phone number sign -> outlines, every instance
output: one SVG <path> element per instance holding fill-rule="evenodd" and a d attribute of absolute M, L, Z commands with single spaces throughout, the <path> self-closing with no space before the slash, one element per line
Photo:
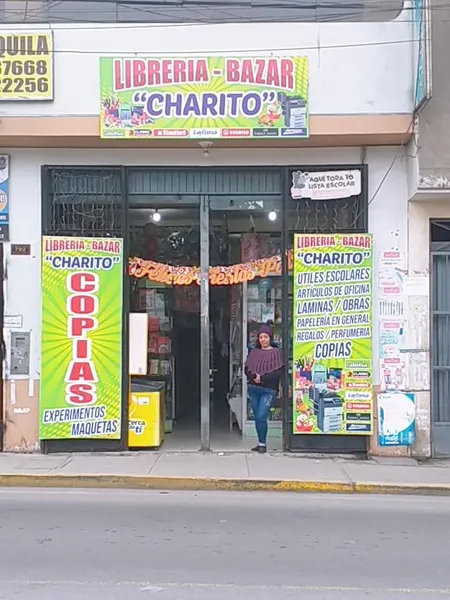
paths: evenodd
<path fill-rule="evenodd" d="M 53 100 L 53 35 L 51 31 L 40 32 L 35 30 L 31 33 L 0 33 L 0 101 L 17 101 L 21 100 L 30 101 Z"/>

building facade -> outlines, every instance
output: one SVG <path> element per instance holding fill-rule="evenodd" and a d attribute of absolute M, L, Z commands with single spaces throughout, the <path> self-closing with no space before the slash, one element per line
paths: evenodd
<path fill-rule="evenodd" d="M 114 212 L 122 200 L 129 216 L 123 217 L 131 227 L 139 210 L 158 211 L 169 219 L 171 207 L 184 202 L 195 223 L 201 209 L 222 211 L 221 198 L 241 206 L 242 211 L 228 228 L 230 236 L 241 234 L 250 211 L 262 233 L 265 226 L 258 219 L 257 197 L 265 196 L 260 207 L 284 214 L 285 225 L 289 220 L 284 178 L 296 170 L 319 172 L 358 170 L 362 171 L 361 208 L 350 208 L 341 224 L 339 220 L 345 211 L 336 210 L 332 219 L 304 214 L 290 226 L 278 226 L 281 237 L 289 233 L 354 232 L 374 235 L 373 354 L 373 380 L 375 392 L 391 390 L 389 376 L 382 384 L 386 362 L 380 354 L 380 343 L 385 327 L 381 312 L 387 305 L 380 273 L 392 257 L 409 257 L 402 270 L 406 277 L 418 276 L 427 270 L 422 254 L 410 235 L 413 212 L 427 204 L 410 201 L 414 189 L 416 162 L 410 157 L 414 123 L 418 46 L 411 4 L 376 8 L 367 0 L 357 9 L 338 0 L 327 8 L 283 9 L 274 5 L 262 12 L 240 5 L 221 12 L 205 3 L 201 10 L 178 7 L 138 10 L 118 3 L 37 3 L 32 15 L 22 12 L 20 2 L 6 2 L 0 42 L 7 53 L 10 36 L 51 30 L 53 47 L 49 55 L 52 68 L 53 94 L 47 101 L 9 100 L 3 92 L 0 108 L 1 154 L 9 157 L 9 232 L 4 245 L 4 344 L 3 450 L 10 451 L 38 451 L 41 447 L 38 434 L 41 361 L 41 235 L 126 237 L 125 221 Z M 108 58 L 161 60 L 176 56 L 194 60 L 201 56 L 218 57 L 291 56 L 306 57 L 309 67 L 309 137 L 302 139 L 289 138 L 231 139 L 207 130 L 198 139 L 101 139 L 99 126 L 101 107 L 100 58 Z M 376 411 L 374 433 L 357 446 L 335 443 L 327 446 L 326 451 L 355 451 L 427 457 L 430 453 L 430 397 L 428 380 L 421 370 L 428 360 L 429 347 L 416 331 L 426 331 L 425 297 L 411 295 L 405 330 L 406 347 L 399 361 L 405 376 L 394 391 L 414 392 L 416 408 L 416 434 L 413 446 L 379 446 Z M 210 433 L 204 419 L 212 415 L 202 406 L 198 447 L 210 446 Z M 197 397 L 206 396 L 204 366 Z M 297 449 L 284 435 L 279 447 Z M 302 445 L 301 451 L 325 449 L 322 445 Z M 120 183 L 113 191 L 106 181 L 117 176 Z M 29 88 L 46 94 L 45 85 L 35 83 Z M 192 183 L 198 172 L 212 174 L 196 183 Z M 431 102 L 420 118 L 426 119 Z M 403 311 L 392 318 L 403 319 Z"/>
<path fill-rule="evenodd" d="M 410 299 L 410 310 L 416 323 L 414 346 L 417 350 L 419 385 L 423 389 L 424 407 L 429 407 L 428 413 L 423 412 L 429 428 L 428 437 L 431 455 L 437 457 L 448 456 L 450 451 L 450 421 L 448 387 L 448 349 L 447 312 L 449 275 L 447 269 L 450 184 L 448 163 L 450 150 L 445 132 L 450 106 L 448 99 L 448 67 L 445 60 L 447 42 L 445 25 L 449 15 L 448 8 L 442 3 L 433 4 L 429 17 L 429 41 L 432 58 L 432 96 L 418 109 L 416 133 L 412 141 L 408 159 L 411 171 L 411 196 L 408 213 L 409 269 L 425 282 L 423 294 Z"/>

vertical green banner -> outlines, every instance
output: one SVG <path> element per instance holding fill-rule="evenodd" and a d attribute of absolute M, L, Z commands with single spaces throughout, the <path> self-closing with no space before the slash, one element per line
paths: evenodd
<path fill-rule="evenodd" d="M 370 435 L 373 431 L 372 335 L 372 312 L 373 240 L 370 234 L 355 235 L 294 235 L 293 338 L 293 434 L 351 434 Z"/>
<path fill-rule="evenodd" d="M 122 307 L 123 245 L 120 239 L 44 237 L 42 241 L 42 312 L 39 437 L 43 440 L 70 439 L 78 438 L 119 439 L 121 434 L 122 368 Z"/>

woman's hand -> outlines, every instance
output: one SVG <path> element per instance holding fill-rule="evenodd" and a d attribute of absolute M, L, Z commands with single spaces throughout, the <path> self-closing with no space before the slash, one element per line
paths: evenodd
<path fill-rule="evenodd" d="M 254 381 L 256 384 L 260 384 L 261 383 L 261 379 L 259 374 L 256 374 L 254 380 Z"/>

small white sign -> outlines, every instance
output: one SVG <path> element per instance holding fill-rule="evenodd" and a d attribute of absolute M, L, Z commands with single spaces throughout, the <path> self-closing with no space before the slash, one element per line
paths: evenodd
<path fill-rule="evenodd" d="M 429 296 L 429 277 L 425 275 L 420 275 L 418 276 L 408 276 L 404 278 L 404 292 L 406 296 Z"/>
<path fill-rule="evenodd" d="M 402 297 L 398 298 L 383 298 L 383 297 L 379 299 L 379 318 L 382 320 L 398 320 L 403 321 L 404 317 L 404 311 L 405 309 L 403 299 Z"/>
<path fill-rule="evenodd" d="M 313 172 L 301 171 L 293 171 L 292 178 L 291 197 L 296 200 L 305 199 L 317 200 L 340 199 L 358 195 L 361 193 L 361 172 L 358 170 L 345 170 L 341 171 L 317 171 Z"/>
<path fill-rule="evenodd" d="M 403 390 L 407 387 L 406 382 L 406 358 L 404 355 L 402 358 L 398 357 L 386 358 L 379 359 L 380 375 L 380 392 L 393 391 L 398 391 Z"/>
<path fill-rule="evenodd" d="M 402 292 L 403 281 L 405 269 L 404 266 L 405 262 L 405 258 L 404 254 L 398 251 L 388 251 L 380 253 L 379 259 L 378 283 L 381 294 L 385 296 L 391 296 L 400 295 Z"/>
<path fill-rule="evenodd" d="M 4 328 L 11 329 L 21 329 L 23 325 L 23 316 L 21 315 L 10 315 L 6 314 L 4 317 Z"/>
<path fill-rule="evenodd" d="M 129 375 L 143 375 L 147 374 L 148 362 L 148 331 L 149 327 L 148 322 L 148 313 L 130 313 L 129 318 L 129 346 L 130 350 L 129 355 Z"/>
<path fill-rule="evenodd" d="M 27 407 L 17 407 L 19 408 L 14 408 L 13 411 L 14 414 L 26 414 L 30 413 L 31 409 Z"/>

